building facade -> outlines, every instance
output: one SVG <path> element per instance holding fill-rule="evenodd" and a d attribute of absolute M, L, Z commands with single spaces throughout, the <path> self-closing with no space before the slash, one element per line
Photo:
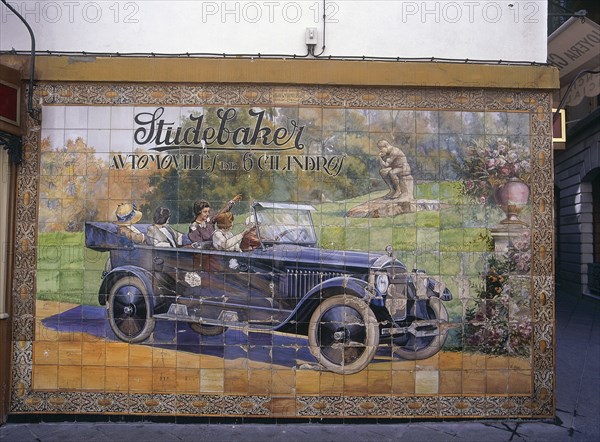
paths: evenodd
<path fill-rule="evenodd" d="M 208 35 L 225 30 L 236 13 L 249 40 L 213 39 L 209 52 L 183 34 L 158 42 L 156 36 L 104 47 L 84 32 L 79 42 L 95 54 L 83 53 L 58 36 L 45 42 L 49 51 L 77 52 L 36 57 L 32 110 L 23 105 L 23 162 L 14 169 L 14 214 L 5 224 L 14 236 L 7 266 L 7 355 L 11 377 L 3 380 L 9 389 L 6 414 L 105 414 L 260 418 L 539 417 L 554 414 L 553 236 L 552 91 L 557 85 L 557 69 L 540 65 L 546 54 L 531 29 L 544 29 L 544 13 L 532 27 L 493 2 L 479 5 L 440 2 L 424 11 L 424 3 L 399 2 L 365 13 L 363 3 L 282 3 L 285 20 L 257 24 L 262 4 L 254 2 L 198 3 Z M 393 38 L 433 38 L 424 28 L 455 37 L 436 46 L 437 58 L 479 58 L 480 62 L 401 61 Z M 494 49 L 493 65 L 483 47 L 461 45 L 458 29 L 515 30 L 511 38 L 528 41 L 508 64 L 504 45 Z M 29 56 L 4 50 L 1 63 L 21 72 L 26 104 Z M 131 23 L 134 32 L 158 18 L 159 9 L 144 10 L 125 10 L 146 23 Z M 311 26 L 294 18 L 318 7 L 328 23 Z M 264 38 L 290 29 L 301 30 L 301 40 Z M 434 43 L 403 50 L 404 58 L 420 58 Z M 25 1 L 40 16 L 59 12 Z M 359 12 L 369 37 L 353 31 Z M 528 21 L 544 2 L 531 2 Z M 188 20 L 176 6 L 170 14 Z"/>
<path fill-rule="evenodd" d="M 600 8 L 591 6 L 585 18 L 569 18 L 549 36 L 549 60 L 555 60 L 559 69 L 561 86 L 559 102 L 563 104 L 563 109 L 566 113 L 566 142 L 555 144 L 555 177 L 557 196 L 557 227 L 556 270 L 557 284 L 566 290 L 594 297 L 599 297 L 598 266 L 598 250 L 599 232 L 597 218 L 598 192 L 597 176 L 598 172 L 599 112 L 598 96 L 600 91 L 600 25 Z M 581 39 L 590 39 L 591 49 L 576 55 L 569 52 Z"/>

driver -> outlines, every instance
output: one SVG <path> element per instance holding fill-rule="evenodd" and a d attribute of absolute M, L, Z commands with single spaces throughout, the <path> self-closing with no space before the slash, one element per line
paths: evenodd
<path fill-rule="evenodd" d="M 251 229 L 244 234 L 241 242 L 240 247 L 242 251 L 250 251 L 255 249 L 260 246 L 260 241 L 258 237 L 257 229 L 254 214 L 247 217 L 245 222 L 246 226 L 251 226 Z"/>

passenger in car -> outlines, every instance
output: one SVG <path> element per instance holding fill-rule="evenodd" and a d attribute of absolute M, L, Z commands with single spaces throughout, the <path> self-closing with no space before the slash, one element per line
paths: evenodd
<path fill-rule="evenodd" d="M 205 200 L 199 200 L 194 203 L 193 208 L 194 215 L 195 217 L 189 227 L 188 236 L 194 247 L 199 248 L 211 248 L 213 236 L 215 229 L 216 216 L 222 213 L 229 212 L 235 203 L 241 200 L 242 195 L 238 194 L 227 203 L 215 216 L 211 217 L 211 207 L 209 202 Z"/>
<path fill-rule="evenodd" d="M 240 247 L 241 242 L 245 234 L 246 234 L 255 227 L 254 223 L 247 225 L 241 233 L 235 235 L 231 232 L 234 217 L 231 212 L 224 212 L 217 215 L 215 219 L 217 227 L 213 235 L 213 245 L 215 249 L 226 251 L 242 251 Z"/>
<path fill-rule="evenodd" d="M 175 230 L 168 224 L 170 216 L 170 209 L 163 207 L 159 207 L 155 210 L 153 218 L 154 224 L 148 228 L 146 242 L 147 244 L 159 247 L 179 247 L 185 244 L 185 239 L 183 234 Z"/>
<path fill-rule="evenodd" d="M 117 220 L 117 233 L 127 238 L 135 243 L 142 243 L 146 240 L 144 234 L 133 225 L 139 222 L 143 215 L 141 211 L 137 210 L 136 203 L 123 203 L 118 205 L 115 211 L 115 215 Z"/>

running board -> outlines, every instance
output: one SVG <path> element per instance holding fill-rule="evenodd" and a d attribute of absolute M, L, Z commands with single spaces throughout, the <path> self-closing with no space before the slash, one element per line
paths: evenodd
<path fill-rule="evenodd" d="M 195 314 L 197 309 L 191 309 L 191 315 L 187 306 L 179 304 L 171 304 L 167 313 L 155 314 L 153 318 L 191 323 L 200 323 L 204 325 L 221 326 L 225 327 L 242 328 L 248 327 L 253 330 L 270 330 L 274 327 L 273 325 L 255 324 L 239 321 L 238 316 L 236 312 L 223 310 L 220 314 L 218 319 L 210 318 L 203 318 L 202 316 Z"/>

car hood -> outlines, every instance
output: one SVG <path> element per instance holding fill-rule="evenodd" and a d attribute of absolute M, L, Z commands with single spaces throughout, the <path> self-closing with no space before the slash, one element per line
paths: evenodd
<path fill-rule="evenodd" d="M 381 268 L 392 265 L 396 267 L 406 268 L 399 260 L 387 256 L 383 253 L 364 252 L 358 251 L 334 250 L 325 249 L 295 245 L 286 245 L 278 244 L 258 252 L 269 256 L 269 258 L 278 261 L 292 262 L 296 265 L 300 267 L 304 264 L 313 265 L 317 263 L 324 267 L 332 267 L 340 271 L 354 269 L 369 269 L 373 267 Z M 381 265 L 384 260 L 386 265 Z"/>

